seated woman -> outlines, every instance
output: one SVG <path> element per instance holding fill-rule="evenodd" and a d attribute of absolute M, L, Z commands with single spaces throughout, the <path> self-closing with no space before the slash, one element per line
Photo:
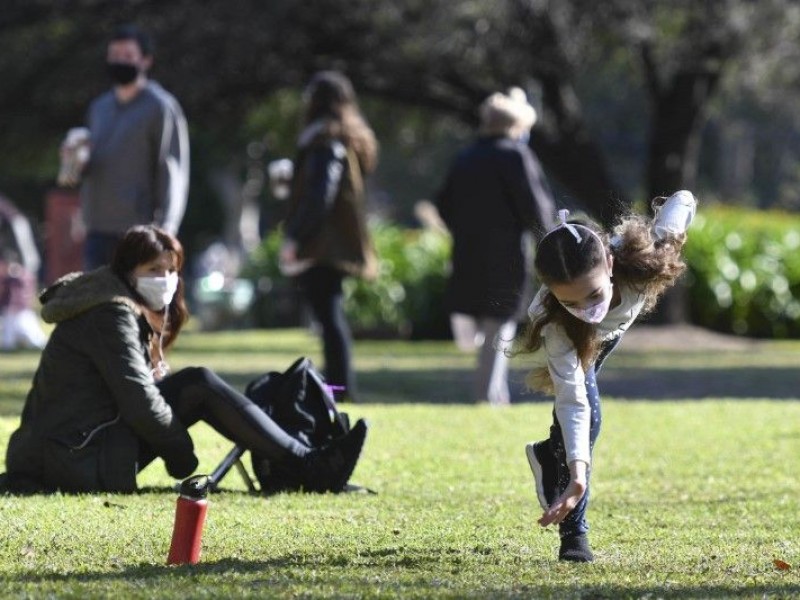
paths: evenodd
<path fill-rule="evenodd" d="M 67 275 L 41 294 L 43 319 L 56 325 L 43 353 L 23 410 L 20 427 L 10 437 L 6 457 L 6 489 L 13 492 L 46 491 L 89 492 L 93 491 L 130 492 L 136 489 L 136 474 L 157 457 L 163 458 L 168 473 L 177 479 L 191 475 L 198 465 L 188 428 L 202 419 L 231 441 L 297 473 L 306 491 L 341 492 L 356 464 L 366 435 L 366 424 L 360 420 L 348 435 L 321 449 L 311 449 L 286 433 L 255 404 L 205 368 L 194 366 L 169 375 L 163 352 L 175 341 L 187 317 L 180 272 L 185 256 L 178 240 L 155 226 L 137 226 L 128 231 L 117 248 L 112 264 L 87 273 Z"/>

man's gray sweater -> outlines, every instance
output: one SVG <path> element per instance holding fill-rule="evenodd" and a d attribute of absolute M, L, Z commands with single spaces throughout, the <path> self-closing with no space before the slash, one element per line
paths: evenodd
<path fill-rule="evenodd" d="M 176 99 L 153 80 L 149 82 L 130 102 L 120 103 L 112 89 L 93 101 L 88 111 L 88 124 L 91 134 L 91 158 L 84 172 L 81 193 L 83 219 L 89 231 L 116 234 L 124 233 L 130 226 L 155 223 L 175 235 L 184 215 L 188 192 L 189 166 L 189 146 L 186 120 Z"/>

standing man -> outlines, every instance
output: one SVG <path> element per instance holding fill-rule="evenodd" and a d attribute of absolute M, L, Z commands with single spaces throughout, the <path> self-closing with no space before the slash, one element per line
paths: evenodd
<path fill-rule="evenodd" d="M 90 270 L 109 263 L 117 243 L 130 226 L 142 224 L 156 224 L 174 235 L 178 230 L 185 211 L 188 192 L 189 170 L 189 146 L 187 124 L 181 108 L 176 99 L 157 83 L 148 79 L 147 74 L 153 63 L 152 41 L 146 33 L 134 25 L 126 25 L 117 29 L 108 43 L 106 61 L 108 74 L 113 82 L 113 88 L 91 102 L 87 118 L 89 134 L 89 158 L 82 171 L 81 201 L 83 217 L 87 230 L 84 255 L 85 270 Z"/>

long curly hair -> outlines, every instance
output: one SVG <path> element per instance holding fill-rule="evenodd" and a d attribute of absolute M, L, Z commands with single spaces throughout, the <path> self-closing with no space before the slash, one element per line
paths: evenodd
<path fill-rule="evenodd" d="M 164 252 L 169 252 L 173 255 L 177 271 L 180 276 L 184 263 L 184 250 L 177 238 L 152 224 L 129 228 L 116 248 L 111 264 L 111 270 L 130 287 L 137 296 L 132 274 L 137 266 L 154 260 Z M 189 315 L 185 300 L 185 292 L 183 278 L 179 277 L 178 288 L 168 308 L 167 326 L 162 342 L 164 348 L 168 348 L 175 340 Z M 142 305 L 145 301 L 140 298 Z"/>
<path fill-rule="evenodd" d="M 352 148 L 358 158 L 362 171 L 368 173 L 374 170 L 377 165 L 378 155 L 378 143 L 372 130 L 360 110 L 355 91 L 349 79 L 343 74 L 337 71 L 321 71 L 313 75 L 305 91 L 307 105 L 304 119 L 306 125 L 321 119 L 327 121 L 327 135 L 340 139 L 347 146 Z"/>
<path fill-rule="evenodd" d="M 658 239 L 652 234 L 652 220 L 638 215 L 624 217 L 614 229 L 611 236 L 588 223 L 572 222 L 578 231 L 591 230 L 594 234 L 582 235 L 579 242 L 566 226 L 559 226 L 543 237 L 537 249 L 534 268 L 544 285 L 568 283 L 588 273 L 609 256 L 613 257 L 612 277 L 615 284 L 630 287 L 646 298 L 640 315 L 652 310 L 662 293 L 676 281 L 686 267 L 681 257 L 681 251 L 686 239 L 686 234 L 673 235 Z M 597 334 L 597 326 L 583 321 L 570 314 L 558 301 L 548 290 L 542 300 L 542 310 L 532 317 L 515 345 L 515 353 L 526 353 L 538 351 L 543 346 L 542 329 L 551 322 L 562 328 L 574 346 L 578 357 L 584 369 L 588 369 L 597 357 L 601 341 Z M 547 368 L 538 368 L 529 373 L 528 384 L 534 389 L 549 392 L 554 391 Z"/>

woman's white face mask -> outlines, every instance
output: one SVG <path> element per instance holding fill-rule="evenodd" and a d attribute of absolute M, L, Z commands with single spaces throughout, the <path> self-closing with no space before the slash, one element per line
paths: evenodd
<path fill-rule="evenodd" d="M 142 297 L 151 309 L 159 311 L 171 303 L 178 286 L 179 277 L 177 273 L 173 271 L 164 276 L 141 276 L 136 278 L 136 290 Z"/>

